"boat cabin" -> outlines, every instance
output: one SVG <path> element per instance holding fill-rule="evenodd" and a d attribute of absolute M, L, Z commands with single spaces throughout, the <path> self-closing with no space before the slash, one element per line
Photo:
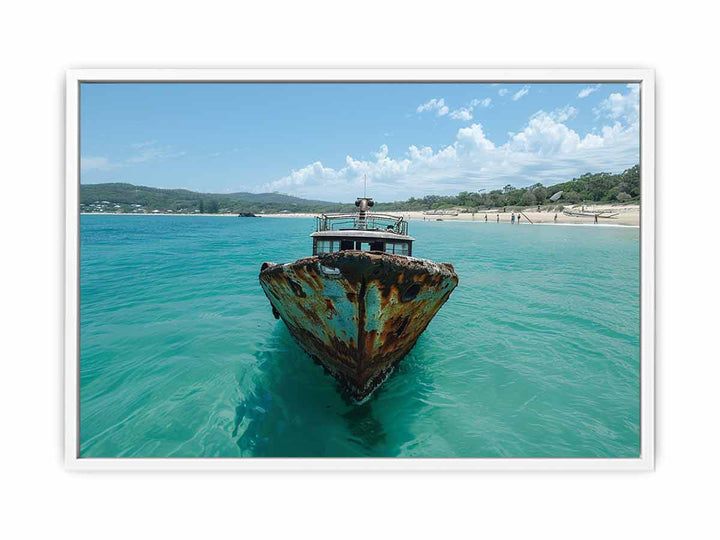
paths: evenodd
<path fill-rule="evenodd" d="M 389 215 L 371 213 L 367 210 L 374 205 L 371 198 L 358 198 L 355 203 L 359 210 L 355 213 L 341 214 L 324 214 L 316 218 L 316 232 L 312 233 L 313 243 L 313 255 L 349 250 L 376 251 L 408 256 L 412 256 L 412 245 L 414 238 L 408 236 L 408 223 L 401 217 Z"/>

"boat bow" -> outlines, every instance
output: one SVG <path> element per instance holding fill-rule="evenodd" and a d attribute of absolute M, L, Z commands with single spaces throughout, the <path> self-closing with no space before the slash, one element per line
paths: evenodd
<path fill-rule="evenodd" d="M 260 283 L 276 314 L 282 319 L 295 339 L 311 357 L 326 368 L 356 400 L 364 399 L 379 385 L 401 359 L 411 350 L 418 338 L 458 284 L 458 278 L 451 264 L 380 252 L 348 250 L 314 256 L 283 265 L 264 264 L 260 274 Z"/>

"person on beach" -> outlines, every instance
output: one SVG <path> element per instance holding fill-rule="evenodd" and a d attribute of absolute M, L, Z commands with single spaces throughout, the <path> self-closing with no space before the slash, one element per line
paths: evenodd
<path fill-rule="evenodd" d="M 488 217 L 486 212 L 485 217 L 485 222 L 489 221 L 488 220 Z"/>
<path fill-rule="evenodd" d="M 511 216 L 511 224 L 514 224 L 515 222 L 515 213 L 513 212 Z"/>
<path fill-rule="evenodd" d="M 519 225 L 521 217 L 521 213 L 518 213 L 517 218 L 517 222 Z"/>
<path fill-rule="evenodd" d="M 557 213 L 555 213 L 554 216 L 554 222 L 557 222 Z"/>
<path fill-rule="evenodd" d="M 499 214 L 497 214 L 496 218 L 497 216 L 497 223 L 499 223 Z"/>
<path fill-rule="evenodd" d="M 597 224 L 598 222 L 598 216 L 596 213 L 594 216 L 594 223 Z"/>

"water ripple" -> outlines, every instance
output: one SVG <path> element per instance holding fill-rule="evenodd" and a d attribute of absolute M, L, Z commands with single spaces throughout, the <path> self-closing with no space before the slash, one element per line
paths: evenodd
<path fill-rule="evenodd" d="M 337 383 L 300 351 L 282 324 L 274 319 L 256 279 L 263 260 L 288 261 L 309 254 L 312 221 L 300 219 L 254 220 L 191 217 L 81 216 L 81 452 L 82 456 L 171 457 L 220 456 L 560 457 L 637 456 L 639 448 L 639 231 L 605 228 L 483 226 L 473 223 L 411 223 L 418 256 L 454 263 L 461 283 L 410 353 L 381 388 L 363 405 L 350 404 L 337 390 Z"/>

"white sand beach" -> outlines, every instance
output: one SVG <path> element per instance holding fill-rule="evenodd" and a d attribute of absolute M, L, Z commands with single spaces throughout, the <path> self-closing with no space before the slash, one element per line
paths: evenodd
<path fill-rule="evenodd" d="M 467 212 L 460 212 L 456 215 L 428 215 L 420 211 L 392 212 L 385 212 L 390 215 L 401 216 L 408 221 L 475 221 L 484 222 L 487 215 L 487 222 L 510 222 L 513 212 L 509 207 L 504 213 L 502 208 L 494 208 L 473 213 Z M 617 214 L 606 218 L 602 217 L 598 218 L 598 225 L 640 226 L 640 205 L 627 205 L 597 204 L 584 206 L 578 205 L 564 207 L 566 211 L 575 212 L 580 212 L 584 211 L 588 213 L 604 211 L 604 215 Z M 543 208 L 538 212 L 536 206 L 521 211 L 520 223 L 547 224 L 595 224 L 595 219 L 591 216 L 573 216 Z M 313 217 L 317 214 L 299 213 L 281 213 L 279 214 L 257 214 L 261 217 L 284 218 Z M 515 212 L 516 218 L 519 212 Z"/>
<path fill-rule="evenodd" d="M 474 213 L 458 211 L 457 215 L 441 214 L 443 215 L 425 214 L 421 211 L 389 212 L 384 213 L 396 216 L 401 216 L 408 221 L 472 221 L 485 222 L 487 217 L 487 222 L 510 222 L 514 211 L 517 220 L 518 212 L 508 208 L 492 208 Z M 597 225 L 640 226 L 640 205 L 630 205 L 594 204 L 596 205 L 576 205 L 563 207 L 567 212 L 602 212 L 609 217 L 599 217 Z M 596 224 L 593 216 L 578 216 L 568 215 L 560 211 L 556 212 L 553 207 L 543 208 L 539 212 L 535 206 L 521 211 L 519 224 Z M 212 217 L 239 217 L 236 213 L 211 214 L 189 213 L 121 213 L 104 212 L 100 213 L 90 213 L 86 215 L 185 216 Z M 272 214 L 255 214 L 261 218 L 311 218 L 320 214 L 306 213 L 276 213 Z"/>

